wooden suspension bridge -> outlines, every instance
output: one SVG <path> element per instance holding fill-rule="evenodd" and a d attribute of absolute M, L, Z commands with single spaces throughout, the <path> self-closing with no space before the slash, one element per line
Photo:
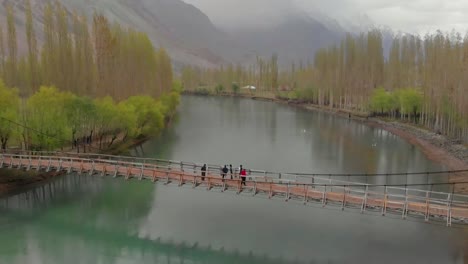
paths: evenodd
<path fill-rule="evenodd" d="M 0 168 L 23 169 L 28 170 L 63 171 L 69 173 L 85 173 L 92 175 L 119 177 L 123 177 L 127 180 L 134 178 L 141 180 L 151 180 L 152 182 L 175 183 L 179 185 L 190 185 L 194 188 L 205 188 L 209 190 L 216 188 L 222 191 L 234 190 L 238 193 L 250 193 L 254 196 L 259 195 L 265 195 L 270 198 L 281 197 L 285 200 L 299 200 L 305 204 L 312 203 L 317 203 L 324 207 L 330 205 L 338 206 L 342 209 L 351 208 L 358 210 L 362 213 L 369 211 L 377 211 L 383 215 L 390 214 L 400 214 L 403 219 L 412 216 L 422 218 L 426 221 L 444 221 L 448 227 L 454 222 L 468 225 L 468 196 L 454 193 L 454 185 L 451 193 L 412 189 L 407 186 L 392 186 L 365 184 L 320 177 L 316 175 L 284 173 L 276 173 L 254 170 L 249 170 L 248 180 L 244 186 L 236 171 L 232 177 L 229 172 L 225 178 L 220 177 L 220 166 L 212 165 L 207 166 L 206 176 L 202 177 L 201 165 L 193 163 L 155 159 L 117 156 L 97 154 L 85 154 L 54 152 L 16 152 L 16 153 L 0 153 Z M 467 173 L 468 171 L 455 171 L 458 175 Z"/>

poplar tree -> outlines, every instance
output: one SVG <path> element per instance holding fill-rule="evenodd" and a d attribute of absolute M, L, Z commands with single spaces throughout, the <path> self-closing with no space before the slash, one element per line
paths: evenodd
<path fill-rule="evenodd" d="M 7 63 L 5 80 L 7 85 L 13 87 L 17 85 L 17 69 L 18 65 L 17 60 L 17 39 L 15 22 L 14 11 L 11 5 L 7 4 L 6 8 L 7 12 L 7 22 L 8 42 L 7 40 L 8 46 L 8 58 Z M 23 94 L 22 92 L 19 93 Z"/>
<path fill-rule="evenodd" d="M 25 4 L 26 6 L 26 34 L 28 46 L 29 78 L 29 82 L 27 92 L 28 95 L 34 93 L 40 84 L 39 72 L 38 67 L 37 43 L 33 22 L 31 5 L 30 0 L 26 0 Z"/>

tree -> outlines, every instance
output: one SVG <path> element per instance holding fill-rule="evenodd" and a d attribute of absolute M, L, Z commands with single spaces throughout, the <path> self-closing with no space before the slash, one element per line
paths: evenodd
<path fill-rule="evenodd" d="M 224 90 L 224 86 L 222 84 L 218 84 L 215 89 L 217 94 L 219 94 L 223 92 Z"/>
<path fill-rule="evenodd" d="M 17 128 L 15 124 L 10 122 L 18 122 L 19 118 L 19 97 L 17 89 L 10 89 L 5 86 L 4 82 L 0 78 L 0 137 L 1 149 L 5 150 L 10 139 L 16 135 Z"/>
<path fill-rule="evenodd" d="M 0 26 L 0 78 L 5 78 L 5 72 L 6 68 L 5 67 L 5 63 L 6 59 L 4 42 L 3 29 L 1 25 Z"/>
<path fill-rule="evenodd" d="M 240 90 L 240 88 L 238 84 L 236 83 L 232 83 L 231 88 L 231 89 L 234 94 L 238 94 Z"/>
<path fill-rule="evenodd" d="M 38 150 L 53 150 L 63 146 L 67 142 L 66 139 L 71 133 L 71 129 L 67 124 L 67 118 L 65 108 L 65 104 L 71 95 L 72 94 L 60 92 L 57 88 L 42 86 L 37 93 L 28 98 L 27 105 L 27 125 L 35 130 L 31 134 L 31 148 Z"/>
<path fill-rule="evenodd" d="M 17 41 L 15 21 L 14 15 L 14 11 L 11 5 L 7 3 L 6 11 L 7 9 L 7 22 L 8 42 L 7 40 L 8 48 L 8 57 L 6 71 L 6 81 L 7 85 L 13 87 L 17 85 Z"/>
<path fill-rule="evenodd" d="M 384 113 L 388 113 L 394 109 L 395 107 L 393 96 L 382 87 L 379 88 L 374 90 L 371 98 L 370 109 L 374 112 L 384 114 Z"/>
<path fill-rule="evenodd" d="M 417 114 L 420 113 L 423 99 L 421 93 L 416 90 L 417 89 L 412 88 L 408 88 L 406 89 L 402 89 L 397 91 L 397 95 L 399 100 L 400 106 L 400 110 L 403 115 L 408 115 L 408 119 L 410 119 L 410 116 L 413 115 L 415 124 L 417 121 Z"/>
<path fill-rule="evenodd" d="M 30 0 L 26 0 L 26 34 L 28 46 L 28 54 L 29 70 L 28 68 L 29 76 L 29 81 L 28 88 L 26 94 L 30 95 L 37 89 L 40 83 L 38 67 L 37 43 L 37 42 L 33 24 L 32 12 Z"/>

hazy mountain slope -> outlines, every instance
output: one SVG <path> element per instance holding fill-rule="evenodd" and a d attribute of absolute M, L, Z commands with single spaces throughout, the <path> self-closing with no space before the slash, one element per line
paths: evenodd
<path fill-rule="evenodd" d="M 282 65 L 288 65 L 292 61 L 312 59 L 314 54 L 317 49 L 337 42 L 344 32 L 337 26 L 331 27 L 329 23 L 323 23 L 305 14 L 292 11 L 285 12 L 274 24 L 260 16 L 252 18 L 251 26 L 240 28 L 232 27 L 223 31 L 217 28 L 204 13 L 195 7 L 180 0 L 60 0 L 67 9 L 85 13 L 90 20 L 95 10 L 102 13 L 111 20 L 147 33 L 156 47 L 166 47 L 176 65 L 189 64 L 208 67 L 230 62 L 253 62 L 256 55 L 268 57 L 277 52 Z M 0 23 L 5 24 L 5 4 L 9 3 L 15 5 L 17 28 L 20 48 L 24 53 L 26 49 L 25 33 L 24 4 L 23 0 L 0 0 Z M 42 38 L 41 33 L 43 26 L 42 21 L 43 7 L 48 0 L 31 0 L 33 7 L 35 25 L 40 45 Z"/>
<path fill-rule="evenodd" d="M 323 24 L 316 20 L 307 16 L 296 15 L 289 18 L 278 24 L 269 27 L 265 27 L 250 29 L 245 28 L 237 29 L 231 29 L 229 32 L 232 37 L 236 39 L 245 46 L 249 47 L 249 51 L 253 52 L 262 56 L 270 56 L 274 53 L 278 53 L 281 65 L 288 65 L 293 61 L 297 61 L 301 60 L 305 62 L 313 59 L 315 51 L 321 48 L 337 43 L 343 35 L 343 31 L 336 30 L 332 30 Z"/>
<path fill-rule="evenodd" d="M 231 43 L 227 36 L 216 28 L 205 15 L 196 8 L 179 0 L 60 0 L 66 8 L 87 14 L 89 20 L 95 11 L 105 14 L 110 20 L 118 22 L 124 26 L 131 26 L 138 30 L 147 32 L 157 48 L 161 46 L 166 48 L 177 64 L 195 64 L 201 66 L 212 66 L 223 62 L 223 58 L 210 48 Z M 25 49 L 24 5 L 22 0 L 1 0 L 0 5 L 0 23 L 5 24 L 5 3 L 14 5 L 17 18 L 17 33 L 21 50 Z M 43 27 L 42 20 L 43 8 L 47 0 L 32 0 L 36 31 L 39 33 Z M 39 34 L 39 44 L 42 39 Z"/>

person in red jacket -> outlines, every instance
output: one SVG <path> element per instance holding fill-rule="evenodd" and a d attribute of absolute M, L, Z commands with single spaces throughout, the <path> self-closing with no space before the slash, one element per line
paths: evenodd
<path fill-rule="evenodd" d="M 240 167 L 241 169 L 240 176 L 241 174 L 242 183 L 245 187 L 246 185 L 246 178 L 247 174 L 246 169 L 243 169 L 241 165 Z"/>

